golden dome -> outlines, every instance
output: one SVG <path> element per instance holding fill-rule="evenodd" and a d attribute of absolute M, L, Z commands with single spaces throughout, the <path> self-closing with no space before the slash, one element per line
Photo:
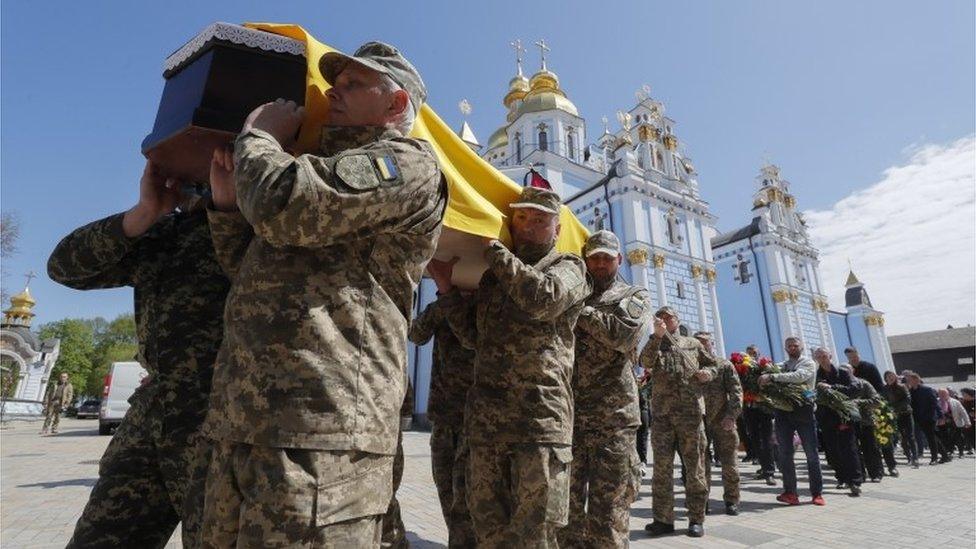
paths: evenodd
<path fill-rule="evenodd" d="M 486 150 L 489 151 L 499 147 L 504 147 L 508 145 L 507 126 L 502 126 L 492 134 L 489 138 Z"/>
<path fill-rule="evenodd" d="M 529 80 L 520 74 L 511 79 L 509 86 L 509 90 L 503 100 L 503 104 L 508 108 L 511 108 L 512 103 L 525 97 L 526 93 L 530 90 Z"/>
<path fill-rule="evenodd" d="M 531 77 L 529 81 L 530 90 L 525 95 L 515 114 L 515 119 L 521 114 L 551 110 L 561 110 L 575 116 L 579 116 L 577 108 L 566 96 L 559 86 L 557 75 L 546 69 L 542 69 Z"/>
<path fill-rule="evenodd" d="M 11 307 L 4 311 L 5 316 L 4 321 L 4 325 L 25 325 L 29 326 L 31 319 L 36 315 L 31 311 L 36 302 L 29 293 L 29 289 L 25 287 L 24 291 L 11 297 Z"/>

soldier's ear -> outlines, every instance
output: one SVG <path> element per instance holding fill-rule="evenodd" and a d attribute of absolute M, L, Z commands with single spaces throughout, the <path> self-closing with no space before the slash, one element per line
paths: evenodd
<path fill-rule="evenodd" d="M 400 89 L 393 92 L 393 98 L 390 105 L 388 115 L 391 116 L 397 116 L 403 113 L 406 109 L 409 102 L 409 96 L 405 90 Z"/>

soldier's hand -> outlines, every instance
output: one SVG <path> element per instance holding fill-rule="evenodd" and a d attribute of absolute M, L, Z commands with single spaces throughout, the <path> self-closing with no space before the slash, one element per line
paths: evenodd
<path fill-rule="evenodd" d="M 654 331 L 653 333 L 655 337 L 660 338 L 664 337 L 667 330 L 666 325 L 663 319 L 656 317 L 654 319 Z"/>
<path fill-rule="evenodd" d="M 228 147 L 222 147 L 214 150 L 210 170 L 210 183 L 214 208 L 219 211 L 234 211 L 238 209 L 236 202 L 236 185 L 234 179 L 234 163 L 232 150 Z"/>
<path fill-rule="evenodd" d="M 436 284 L 438 293 L 443 294 L 450 292 L 453 288 L 452 278 L 454 265 L 461 259 L 458 257 L 454 257 L 448 261 L 439 260 L 432 258 L 427 265 L 427 271 Z"/>
<path fill-rule="evenodd" d="M 763 386 L 768 384 L 772 382 L 772 377 L 768 374 L 763 374 L 758 378 L 758 382 L 760 386 Z"/>
<path fill-rule="evenodd" d="M 702 383 L 706 383 L 712 379 L 712 376 L 710 372 L 703 370 L 698 370 L 694 375 L 696 380 Z"/>
<path fill-rule="evenodd" d="M 249 114 L 244 124 L 242 133 L 254 129 L 265 131 L 273 136 L 283 148 L 290 147 L 294 141 L 304 119 L 305 109 L 292 101 L 288 101 L 279 98 L 275 101 L 261 105 Z"/>
<path fill-rule="evenodd" d="M 722 419 L 721 426 L 725 431 L 731 431 L 735 430 L 736 424 L 735 420 L 727 417 Z"/>
<path fill-rule="evenodd" d="M 140 236 L 154 224 L 161 217 L 175 210 L 181 198 L 180 185 L 179 181 L 164 176 L 158 167 L 151 161 L 147 160 L 140 182 L 140 193 L 139 202 L 128 211 L 123 218 L 123 232 L 130 238 Z"/>

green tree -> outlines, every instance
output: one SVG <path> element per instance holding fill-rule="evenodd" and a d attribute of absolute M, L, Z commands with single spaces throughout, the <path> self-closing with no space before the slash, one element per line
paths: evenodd
<path fill-rule="evenodd" d="M 60 353 L 49 380 L 55 380 L 63 372 L 68 373 L 69 379 L 77 391 L 86 386 L 93 367 L 92 359 L 94 354 L 94 334 L 91 323 L 85 319 L 64 319 L 41 325 L 39 332 L 40 339 L 60 338 Z"/>
<path fill-rule="evenodd" d="M 92 368 L 88 376 L 85 388 L 86 393 L 92 395 L 101 395 L 105 378 L 112 363 L 118 361 L 130 361 L 134 359 L 138 351 L 135 322 L 133 314 L 129 313 L 120 315 L 110 322 L 100 317 L 90 320 L 93 331 L 94 347 L 92 357 Z"/>

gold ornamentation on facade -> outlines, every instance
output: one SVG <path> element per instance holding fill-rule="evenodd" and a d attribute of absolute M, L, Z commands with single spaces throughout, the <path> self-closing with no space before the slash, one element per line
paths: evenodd
<path fill-rule="evenodd" d="M 795 198 L 791 195 L 786 195 L 784 199 L 784 203 L 787 208 L 794 208 L 796 204 L 796 202 Z"/>
<path fill-rule="evenodd" d="M 627 258 L 631 265 L 635 265 L 640 266 L 647 264 L 649 255 L 647 250 L 643 248 L 635 248 L 627 253 Z"/>
<path fill-rule="evenodd" d="M 781 303 L 787 301 L 790 297 L 790 293 L 786 290 L 776 290 L 771 293 L 773 300 L 777 303 Z"/>
<path fill-rule="evenodd" d="M 656 269 L 660 269 L 664 268 L 665 264 L 665 256 L 661 254 L 653 254 L 653 264 Z"/>
<path fill-rule="evenodd" d="M 799 299 L 799 294 L 795 291 L 790 293 L 790 298 L 791 302 L 796 303 L 797 303 Z"/>
<path fill-rule="evenodd" d="M 706 269 L 705 273 L 708 283 L 713 283 L 715 282 L 717 273 L 714 269 Z"/>
<path fill-rule="evenodd" d="M 664 137 L 663 141 L 665 146 L 668 150 L 672 151 L 676 150 L 678 142 L 677 138 L 673 135 L 669 134 Z"/>
<path fill-rule="evenodd" d="M 783 193 L 778 189 L 774 187 L 768 188 L 767 194 L 769 202 L 777 202 L 781 201 L 783 197 Z"/>
<path fill-rule="evenodd" d="M 659 131 L 655 128 L 651 126 L 645 124 L 638 127 L 638 134 L 640 141 L 644 142 L 653 141 L 657 141 L 659 138 Z"/>
<path fill-rule="evenodd" d="M 883 318 L 880 316 L 866 316 L 864 319 L 865 324 L 869 326 L 878 326 L 883 325 Z"/>
<path fill-rule="evenodd" d="M 693 278 L 696 279 L 700 278 L 702 275 L 702 266 L 692 264 L 690 269 Z"/>

